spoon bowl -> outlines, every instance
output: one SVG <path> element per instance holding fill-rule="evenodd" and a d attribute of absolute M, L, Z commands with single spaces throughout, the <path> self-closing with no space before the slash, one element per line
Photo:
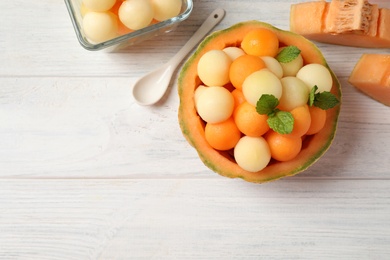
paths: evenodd
<path fill-rule="evenodd" d="M 141 105 L 152 105 L 159 101 L 163 97 L 169 86 L 174 72 L 180 63 L 185 57 L 205 35 L 223 19 L 225 12 L 222 8 L 214 10 L 190 39 L 179 51 L 176 55 L 171 58 L 165 65 L 145 75 L 136 81 L 133 87 L 132 93 L 136 102 Z"/>
<path fill-rule="evenodd" d="M 170 83 L 174 70 L 173 66 L 169 64 L 165 64 L 165 65 L 147 74 L 138 80 L 135 84 L 133 90 L 133 95 L 138 104 L 145 105 L 151 105 L 159 101 L 164 95 Z"/>

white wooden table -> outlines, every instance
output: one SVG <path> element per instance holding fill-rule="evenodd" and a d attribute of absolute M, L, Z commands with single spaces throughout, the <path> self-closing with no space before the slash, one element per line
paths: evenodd
<path fill-rule="evenodd" d="M 143 107 L 136 104 L 131 95 L 131 85 L 143 74 L 167 61 L 186 42 L 212 10 L 222 6 L 227 13 L 224 19 L 215 29 L 222 29 L 241 21 L 256 19 L 268 22 L 282 29 L 289 29 L 289 6 L 299 0 L 227 1 L 195 0 L 193 13 L 177 30 L 119 53 L 91 52 L 84 50 L 78 43 L 63 1 L 59 0 L 25 1 L 4 1 L 0 2 L 0 173 L 0 259 L 291 259 L 390 259 L 390 108 L 380 104 L 363 95 L 348 84 L 347 79 L 355 63 L 363 52 L 376 53 L 390 53 L 386 50 L 365 49 L 318 44 L 342 84 L 343 103 L 337 135 L 331 148 L 319 162 L 301 175 L 261 185 L 221 177 L 204 166 L 181 134 L 177 120 L 178 97 L 175 83 L 166 96 L 157 106 Z M 388 0 L 377 1 L 388 6 Z"/>

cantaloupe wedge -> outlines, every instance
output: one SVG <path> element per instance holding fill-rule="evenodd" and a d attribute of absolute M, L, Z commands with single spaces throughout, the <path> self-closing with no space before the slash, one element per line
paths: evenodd
<path fill-rule="evenodd" d="M 364 93 L 374 99 L 390 107 L 390 54 L 363 54 L 357 63 L 352 72 L 348 80 L 350 84 L 351 84 Z"/>
<path fill-rule="evenodd" d="M 309 39 L 320 42 L 350 46 L 376 48 L 390 48 L 390 9 L 384 8 L 379 8 L 378 5 L 368 3 L 367 0 L 332 0 L 332 2 L 320 1 L 292 4 L 290 12 L 290 29 L 291 31 L 302 35 Z"/>
<path fill-rule="evenodd" d="M 334 34 L 350 33 L 367 35 L 371 36 L 375 36 L 377 32 L 377 23 L 379 15 L 379 10 L 377 5 L 373 5 L 367 2 L 367 0 L 332 0 L 328 6 L 328 11 L 326 15 L 325 22 L 325 27 L 324 32 Z"/>

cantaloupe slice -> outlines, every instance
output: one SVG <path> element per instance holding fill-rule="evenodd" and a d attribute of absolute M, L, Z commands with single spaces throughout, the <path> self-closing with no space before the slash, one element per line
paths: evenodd
<path fill-rule="evenodd" d="M 290 29 L 291 31 L 302 35 L 309 39 L 321 42 L 350 46 L 376 48 L 390 48 L 390 9 L 384 8 L 380 8 L 375 4 L 370 4 L 365 0 L 332 0 L 332 2 L 320 1 L 292 4 L 290 12 Z"/>
<path fill-rule="evenodd" d="M 358 89 L 367 95 L 376 100 L 390 107 L 390 54 L 363 54 L 357 63 L 351 74 L 349 78 L 349 82 Z"/>
<path fill-rule="evenodd" d="M 348 33 L 367 34 L 371 36 L 375 36 L 377 32 L 377 23 L 379 15 L 379 10 L 377 5 L 372 5 L 366 0 L 332 0 L 329 5 L 328 12 L 326 15 L 324 32 L 333 34 Z"/>

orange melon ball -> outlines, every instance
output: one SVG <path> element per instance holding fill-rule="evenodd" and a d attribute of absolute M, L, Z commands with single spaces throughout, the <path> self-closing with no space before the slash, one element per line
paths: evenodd
<path fill-rule="evenodd" d="M 296 137 L 301 137 L 306 134 L 311 124 L 311 117 L 308 105 L 305 105 L 297 107 L 290 111 L 294 119 L 294 123 L 292 132 L 290 134 L 286 134 L 289 136 Z"/>
<path fill-rule="evenodd" d="M 314 106 L 311 106 L 310 105 L 309 110 L 311 117 L 311 123 L 309 128 L 306 133 L 307 135 L 311 135 L 315 134 L 319 132 L 324 128 L 326 121 L 327 116 L 326 111 Z"/>
<path fill-rule="evenodd" d="M 268 56 L 275 57 L 278 52 L 279 48 L 279 41 L 277 35 L 273 32 L 269 30 L 264 28 L 252 30 L 245 35 L 241 43 L 241 48 L 248 54 L 256 56 Z"/>
<path fill-rule="evenodd" d="M 237 89 L 235 89 L 230 93 L 233 95 L 234 101 L 234 107 L 235 109 L 241 104 L 246 101 L 244 96 L 241 90 Z"/>
<path fill-rule="evenodd" d="M 205 137 L 207 141 L 214 149 L 221 150 L 229 150 L 235 147 L 241 137 L 241 133 L 237 127 L 232 117 L 226 120 L 219 123 L 207 123 L 205 127 Z"/>
<path fill-rule="evenodd" d="M 265 139 L 269 146 L 272 158 L 279 161 L 287 161 L 291 160 L 297 156 L 301 150 L 302 146 L 302 139 L 299 137 L 295 137 L 287 136 L 283 134 L 280 134 L 271 130 L 265 135 Z"/>
<path fill-rule="evenodd" d="M 259 114 L 256 110 L 256 107 L 252 105 L 245 101 L 236 108 L 233 113 L 235 122 L 239 130 L 245 135 L 255 137 L 259 137 L 265 134 L 269 130 L 269 126 L 267 122 L 268 116 Z"/>
<path fill-rule="evenodd" d="M 229 70 L 229 76 L 230 80 L 234 87 L 238 89 L 242 89 L 242 85 L 245 80 L 249 75 L 266 67 L 266 65 L 264 61 L 260 58 L 256 56 L 250 55 L 245 54 L 235 59 L 232 63 Z"/>

